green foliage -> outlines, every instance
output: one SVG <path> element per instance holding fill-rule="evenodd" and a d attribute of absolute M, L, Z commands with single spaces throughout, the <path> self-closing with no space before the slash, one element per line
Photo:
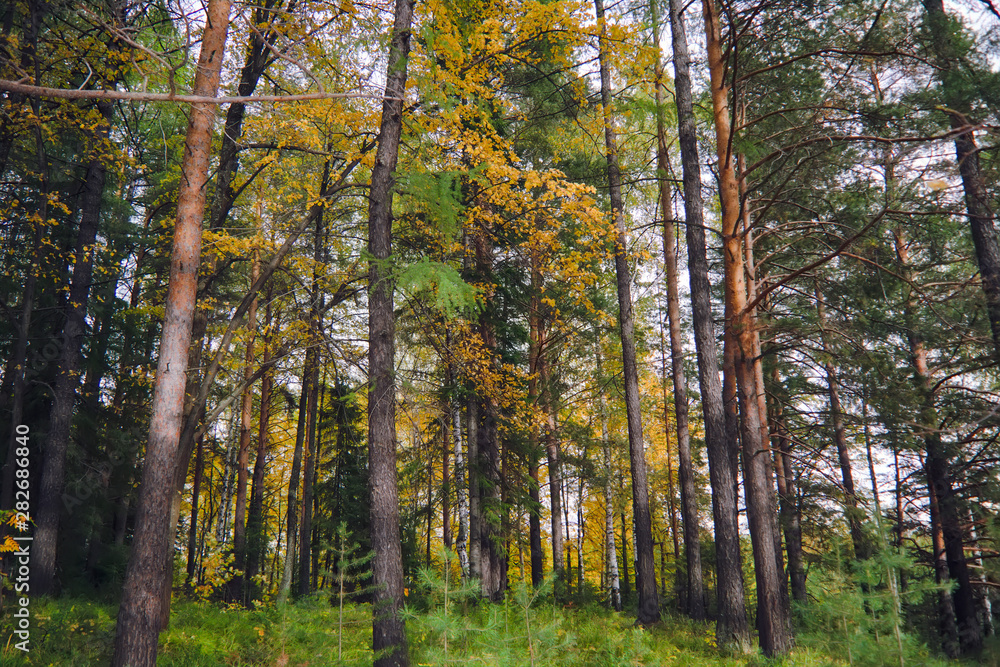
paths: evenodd
<path fill-rule="evenodd" d="M 457 270 L 445 263 L 434 261 L 425 256 L 402 269 L 397 276 L 397 283 L 401 290 L 412 295 L 423 295 L 428 297 L 432 306 L 449 318 L 461 314 L 473 314 L 479 310 L 481 306 L 476 288 L 465 282 Z"/>
<path fill-rule="evenodd" d="M 898 641 L 895 635 L 893 601 L 887 577 L 914 570 L 915 562 L 907 554 L 894 549 L 888 549 L 861 563 L 851 561 L 853 568 L 847 570 L 840 561 L 844 553 L 849 552 L 851 546 L 837 542 L 835 551 L 818 567 L 813 569 L 809 579 L 810 601 L 796 610 L 802 632 L 800 641 L 826 654 L 843 656 L 844 662 L 853 667 L 896 667 L 900 665 L 943 665 L 948 663 L 936 657 L 918 635 L 901 626 Z M 918 605 L 940 589 L 936 584 L 910 580 L 901 600 L 903 604 Z"/>
<path fill-rule="evenodd" d="M 455 665 L 603 667 L 649 666 L 654 667 L 847 667 L 843 623 L 833 616 L 846 615 L 855 665 L 897 665 L 890 634 L 864 637 L 851 623 L 866 623 L 861 597 L 846 576 L 839 580 L 814 572 L 809 579 L 821 596 L 802 618 L 810 627 L 799 635 L 798 647 L 785 659 L 769 660 L 759 656 L 721 656 L 715 645 L 713 624 L 667 615 L 661 623 L 647 631 L 636 627 L 629 615 L 613 613 L 600 606 L 564 607 L 551 603 L 551 579 L 537 591 L 524 584 L 514 583 L 504 604 L 477 602 L 477 588 L 459 583 L 454 564 L 447 571 L 422 571 L 420 589 L 409 594 L 423 601 L 407 607 L 407 629 L 413 665 Z M 158 665 L 170 667 L 265 666 L 283 665 L 362 666 L 371 664 L 371 611 L 367 604 L 344 603 L 340 652 L 338 660 L 338 606 L 323 594 L 277 608 L 264 606 L 256 610 L 175 599 L 170 627 L 161 637 Z M 0 665 L 72 667 L 107 664 L 112 653 L 116 606 L 75 599 L 32 601 L 31 652 L 24 654 L 7 641 L 13 628 L 9 614 L 0 620 Z M 907 665 L 928 667 L 960 664 L 936 659 L 913 638 L 906 637 Z M 452 562 L 455 556 L 446 554 L 440 562 Z M 414 611 L 424 603 L 427 611 Z"/>

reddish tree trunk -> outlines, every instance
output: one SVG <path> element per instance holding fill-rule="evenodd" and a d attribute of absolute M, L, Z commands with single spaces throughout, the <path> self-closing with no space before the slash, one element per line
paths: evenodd
<path fill-rule="evenodd" d="M 132 550 L 126 573 L 118 619 L 112 667 L 155 667 L 156 658 L 165 557 L 171 548 L 170 502 L 173 488 L 184 405 L 188 350 L 196 298 L 202 226 L 210 161 L 214 105 L 196 103 L 192 108 L 182 166 L 171 267 L 148 441 L 145 455 Z M 229 21 L 230 0 L 209 0 L 200 54 L 193 91 L 195 95 L 214 96 L 217 91 Z"/>

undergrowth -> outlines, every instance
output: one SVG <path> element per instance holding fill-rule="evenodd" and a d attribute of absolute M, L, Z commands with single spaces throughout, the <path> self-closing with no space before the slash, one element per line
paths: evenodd
<path fill-rule="evenodd" d="M 823 637 L 800 633 L 795 651 L 783 660 L 768 660 L 758 655 L 722 655 L 715 646 L 713 625 L 670 615 L 648 631 L 635 627 L 631 616 L 594 605 L 575 607 L 555 604 L 545 590 L 536 592 L 527 587 L 514 587 L 503 604 L 478 603 L 467 589 L 449 585 L 447 613 L 441 582 L 429 580 L 419 603 L 415 591 L 406 618 L 413 667 L 455 665 L 501 667 L 623 667 L 631 665 L 693 667 L 849 667 L 848 657 Z M 174 600 L 170 628 L 161 635 L 158 665 L 169 667 L 293 667 L 366 666 L 372 664 L 370 608 L 362 604 L 345 604 L 342 626 L 338 623 L 338 601 L 316 596 L 278 609 L 271 607 L 249 610 L 204 602 Z M 115 606 L 80 599 L 33 600 L 30 653 L 15 649 L 9 613 L 0 620 L 0 666 L 102 667 L 109 664 L 114 637 Z M 957 664 L 940 662 L 924 654 L 924 662 L 907 662 L 915 666 Z M 854 664 L 873 664 L 872 652 L 865 652 L 863 661 L 854 653 Z M 338 661 L 338 630 L 343 627 L 342 658 Z"/>

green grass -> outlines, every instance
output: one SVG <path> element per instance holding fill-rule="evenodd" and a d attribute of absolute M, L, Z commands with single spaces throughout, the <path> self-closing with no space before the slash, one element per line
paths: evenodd
<path fill-rule="evenodd" d="M 478 604 L 456 595 L 445 615 L 442 604 L 423 600 L 418 611 L 407 612 L 407 631 L 414 665 L 602 667 L 644 666 L 727 667 L 847 667 L 847 659 L 826 637 L 800 636 L 797 648 L 785 659 L 773 661 L 758 655 L 721 655 L 714 642 L 714 626 L 670 615 L 650 631 L 636 628 L 630 615 L 613 613 L 596 605 L 566 608 L 515 589 L 505 604 Z M 345 609 L 342 657 L 338 662 L 338 609 L 322 599 L 309 599 L 278 610 L 272 607 L 251 611 L 214 604 L 179 600 L 174 602 L 170 628 L 161 635 L 158 665 L 173 667 L 360 666 L 372 663 L 370 609 L 365 605 L 350 605 Z M 103 666 L 109 664 L 114 636 L 115 606 L 82 600 L 65 598 L 32 602 L 31 652 L 25 654 L 13 647 L 11 618 L 0 619 L 0 666 L 37 665 L 75 667 Z M 949 664 L 916 652 L 906 664 L 918 667 Z M 875 645 L 862 656 L 855 656 L 855 665 L 881 664 Z M 883 646 L 886 665 L 899 664 Z"/>

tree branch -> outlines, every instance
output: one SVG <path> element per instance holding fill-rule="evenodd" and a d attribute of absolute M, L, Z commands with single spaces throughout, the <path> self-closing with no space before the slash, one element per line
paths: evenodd
<path fill-rule="evenodd" d="M 74 99 L 119 100 L 139 102 L 170 102 L 190 104 L 224 104 L 262 102 L 294 102 L 327 99 L 369 99 L 378 101 L 399 99 L 376 94 L 354 92 L 350 93 L 335 93 L 321 92 L 292 95 L 264 95 L 213 97 L 194 95 L 177 95 L 169 93 L 146 93 L 111 90 L 90 90 L 41 87 L 0 78 L 0 89 L 25 95 L 51 98 Z"/>

